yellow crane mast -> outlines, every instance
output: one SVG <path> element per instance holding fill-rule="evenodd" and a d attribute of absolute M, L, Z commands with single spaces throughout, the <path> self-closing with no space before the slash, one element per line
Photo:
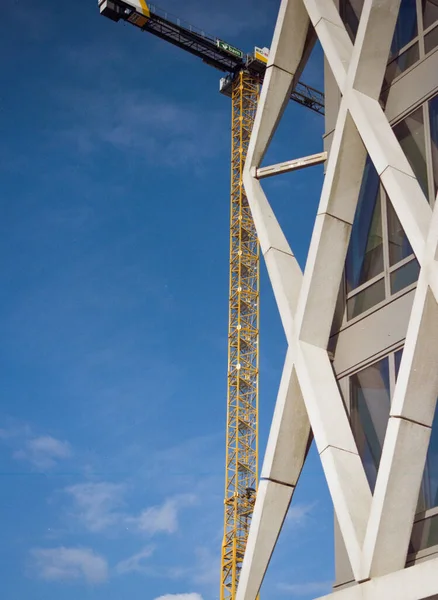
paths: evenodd
<path fill-rule="evenodd" d="M 259 331 L 259 246 L 253 221 L 242 183 L 242 176 L 250 137 L 254 121 L 258 100 L 260 80 L 242 69 L 235 78 L 232 85 L 232 128 L 230 238 L 230 285 L 229 308 L 228 363 L 228 381 L 224 533 L 221 562 L 221 587 L 220 600 L 234 599 L 249 530 L 257 488 L 258 474 L 258 353 Z"/>
<path fill-rule="evenodd" d="M 232 126 L 229 313 L 228 350 L 228 382 L 226 438 L 226 465 L 224 515 L 224 533 L 221 558 L 220 600 L 234 600 L 237 588 L 257 491 L 258 473 L 258 402 L 259 320 L 259 246 L 255 229 L 242 181 L 242 175 L 257 107 L 260 86 L 263 80 L 267 59 L 266 49 L 255 48 L 254 54 L 245 54 L 237 48 L 191 25 L 144 0 L 97 0 L 101 14 L 116 22 L 122 20 L 151 33 L 202 59 L 205 63 L 227 74 L 220 82 L 220 92 L 232 98 Z M 291 99 L 321 114 L 324 110 L 324 98 L 321 93 L 299 82 L 292 92 Z"/>

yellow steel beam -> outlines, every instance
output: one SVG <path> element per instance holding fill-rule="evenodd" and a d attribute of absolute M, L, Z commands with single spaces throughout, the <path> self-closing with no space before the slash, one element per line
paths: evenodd
<path fill-rule="evenodd" d="M 247 541 L 258 481 L 258 388 L 259 294 L 259 246 L 255 229 L 242 181 L 243 170 L 257 106 L 259 91 L 259 81 L 247 72 L 243 71 L 236 75 L 232 92 L 232 135 L 231 180 L 229 324 L 228 347 L 228 376 L 225 497 L 224 504 L 224 535 L 222 547 L 220 600 L 234 600 Z"/>

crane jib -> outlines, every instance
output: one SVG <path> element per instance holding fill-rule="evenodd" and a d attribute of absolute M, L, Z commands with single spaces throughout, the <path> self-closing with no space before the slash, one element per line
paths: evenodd
<path fill-rule="evenodd" d="M 147 5 L 145 0 L 139 0 L 143 14 L 147 17 L 150 17 L 150 11 L 148 5 Z"/>
<path fill-rule="evenodd" d="M 137 1 L 139 5 L 135 7 L 135 11 L 129 15 L 127 20 L 132 23 L 140 27 L 144 27 L 150 18 L 151 15 L 150 10 L 145 0 L 134 0 L 135 4 Z"/>
<path fill-rule="evenodd" d="M 125 20 L 182 49 L 201 59 L 207 64 L 230 75 L 221 81 L 220 91 L 226 95 L 231 96 L 231 85 L 235 75 L 243 69 L 249 72 L 262 83 L 269 54 L 269 49 L 256 47 L 253 54 L 245 54 L 238 48 L 192 25 L 145 0 L 99 0 L 100 13 L 114 21 Z M 324 95 L 299 81 L 291 94 L 292 100 L 322 115 L 324 114 Z M 226 85 L 221 85 L 224 80 Z"/>

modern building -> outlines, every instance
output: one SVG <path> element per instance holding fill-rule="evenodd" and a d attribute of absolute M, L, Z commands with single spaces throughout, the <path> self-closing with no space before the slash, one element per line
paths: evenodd
<path fill-rule="evenodd" d="M 282 0 L 248 156 L 244 182 L 289 347 L 281 381 L 236 600 L 255 600 L 275 546 L 313 434 L 335 508 L 335 549 L 336 581 L 330 598 L 342 600 L 438 600 L 438 324 L 438 210 L 435 206 L 438 188 L 438 0 Z M 328 152 L 325 178 L 305 272 L 301 272 L 256 175 L 292 88 L 303 69 L 313 28 L 325 54 L 326 127 L 325 148 Z"/>

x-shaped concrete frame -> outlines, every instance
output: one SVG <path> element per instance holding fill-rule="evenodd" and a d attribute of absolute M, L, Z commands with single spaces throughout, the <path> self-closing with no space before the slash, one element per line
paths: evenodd
<path fill-rule="evenodd" d="M 288 349 L 279 390 L 236 600 L 255 600 L 267 568 L 303 466 L 310 438 L 313 433 L 355 579 L 358 583 L 387 575 L 404 568 L 429 441 L 438 390 L 438 272 L 437 259 L 438 237 L 438 211 L 432 211 L 378 101 L 398 12 L 400 0 L 365 0 L 355 44 L 351 42 L 333 0 L 282 0 L 244 173 L 244 184 L 288 343 Z M 360 188 L 367 151 L 378 172 L 382 183 L 411 244 L 421 268 L 385 439 L 375 491 L 372 496 L 327 351 L 327 346 Z M 302 273 L 256 176 L 257 171 L 288 101 L 303 50 L 309 21 L 313 24 L 340 90 L 342 97 L 305 271 Z M 438 576 L 431 585 L 432 593 L 438 593 Z"/>

